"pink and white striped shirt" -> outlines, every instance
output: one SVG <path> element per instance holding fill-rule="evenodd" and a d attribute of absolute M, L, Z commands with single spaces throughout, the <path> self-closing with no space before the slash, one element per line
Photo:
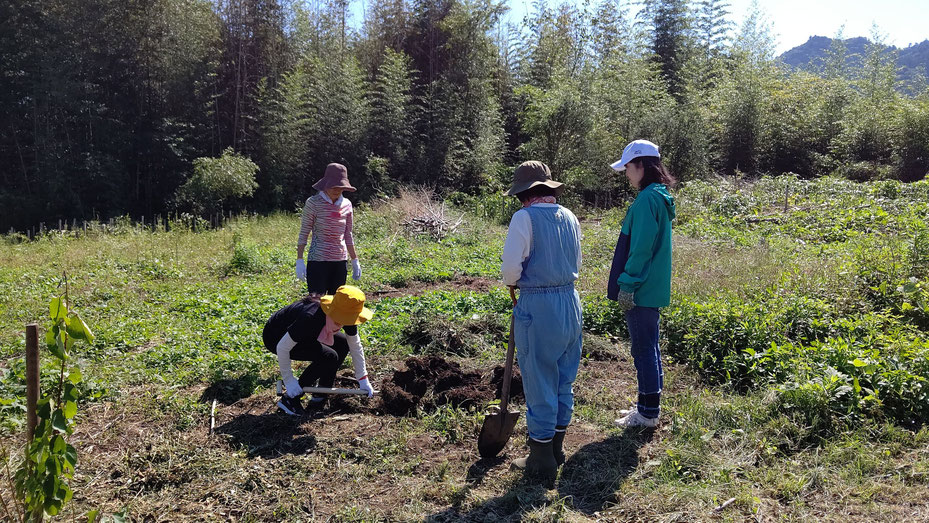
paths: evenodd
<path fill-rule="evenodd" d="M 308 237 L 312 231 L 312 239 L 307 257 L 307 261 L 343 261 L 349 258 L 347 245 L 354 245 L 352 233 L 353 221 L 353 208 L 351 202 L 344 197 L 340 197 L 333 203 L 324 192 L 320 192 L 307 199 L 303 210 L 301 227 L 298 239 L 298 247 L 306 245 Z"/>

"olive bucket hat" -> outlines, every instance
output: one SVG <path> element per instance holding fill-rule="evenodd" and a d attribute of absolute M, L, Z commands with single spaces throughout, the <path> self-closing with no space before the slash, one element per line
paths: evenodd
<path fill-rule="evenodd" d="M 544 185 L 555 190 L 556 196 L 560 196 L 564 190 L 564 184 L 553 180 L 551 174 L 549 167 L 543 163 L 538 161 L 528 161 L 523 163 L 515 169 L 513 184 L 506 194 L 508 196 L 513 196 L 539 185 Z"/>
<path fill-rule="evenodd" d="M 349 182 L 347 169 L 344 165 L 337 163 L 331 163 L 327 165 L 324 176 L 312 186 L 314 190 L 325 191 L 331 188 L 340 188 L 346 191 L 352 192 L 356 190 Z"/>

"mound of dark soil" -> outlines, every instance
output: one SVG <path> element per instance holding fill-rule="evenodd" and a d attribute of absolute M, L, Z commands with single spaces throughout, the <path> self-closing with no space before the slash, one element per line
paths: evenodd
<path fill-rule="evenodd" d="M 415 410 L 421 399 L 421 396 L 415 396 L 404 390 L 393 382 L 389 381 L 382 383 L 380 391 L 381 405 L 381 410 L 386 413 L 397 416 L 404 416 Z"/>
<path fill-rule="evenodd" d="M 381 384 L 381 410 L 386 413 L 399 416 L 407 415 L 420 406 L 428 410 L 437 406 L 447 404 L 457 407 L 480 406 L 499 396 L 502 379 L 502 367 L 495 368 L 491 379 L 485 379 L 479 372 L 471 370 L 465 371 L 457 362 L 449 361 L 439 356 L 410 357 L 405 362 L 405 370 L 395 370 L 392 379 Z M 511 398 L 522 394 L 522 382 L 514 368 L 514 378 L 511 387 Z"/>
<path fill-rule="evenodd" d="M 480 374 L 476 372 L 457 372 L 451 371 L 438 376 L 435 386 L 436 396 L 434 400 L 437 405 L 448 404 L 457 407 L 477 406 L 487 403 L 493 396 L 491 387 L 483 382 Z"/>
<path fill-rule="evenodd" d="M 523 383 L 519 369 L 514 365 L 511 378 L 510 397 L 511 401 L 518 398 L 524 398 Z M 495 399 L 501 399 L 502 391 L 504 368 L 503 364 L 493 368 L 493 374 L 490 382 L 495 386 Z"/>

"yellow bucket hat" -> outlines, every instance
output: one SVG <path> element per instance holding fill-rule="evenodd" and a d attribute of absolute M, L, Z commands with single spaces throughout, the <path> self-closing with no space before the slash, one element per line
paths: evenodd
<path fill-rule="evenodd" d="M 363 323 L 370 319 L 373 315 L 373 311 L 364 307 L 365 297 L 364 293 L 357 287 L 346 285 L 339 287 L 334 295 L 326 295 L 320 298 L 320 305 L 324 312 L 335 322 L 341 325 L 358 325 Z"/>

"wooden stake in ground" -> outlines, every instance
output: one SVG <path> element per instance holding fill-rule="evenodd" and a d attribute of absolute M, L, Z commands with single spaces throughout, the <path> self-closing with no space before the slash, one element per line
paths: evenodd
<path fill-rule="evenodd" d="M 39 374 L 38 331 L 38 324 L 32 323 L 27 325 L 26 330 L 26 354 L 25 358 L 26 368 L 27 424 L 26 439 L 27 437 L 27 452 L 28 450 L 28 445 L 32 442 L 37 424 L 37 403 L 39 395 Z"/>
<path fill-rule="evenodd" d="M 217 403 L 217 399 L 214 399 L 212 403 L 210 422 L 209 434 L 211 435 L 213 433 L 215 426 L 215 415 Z"/>

